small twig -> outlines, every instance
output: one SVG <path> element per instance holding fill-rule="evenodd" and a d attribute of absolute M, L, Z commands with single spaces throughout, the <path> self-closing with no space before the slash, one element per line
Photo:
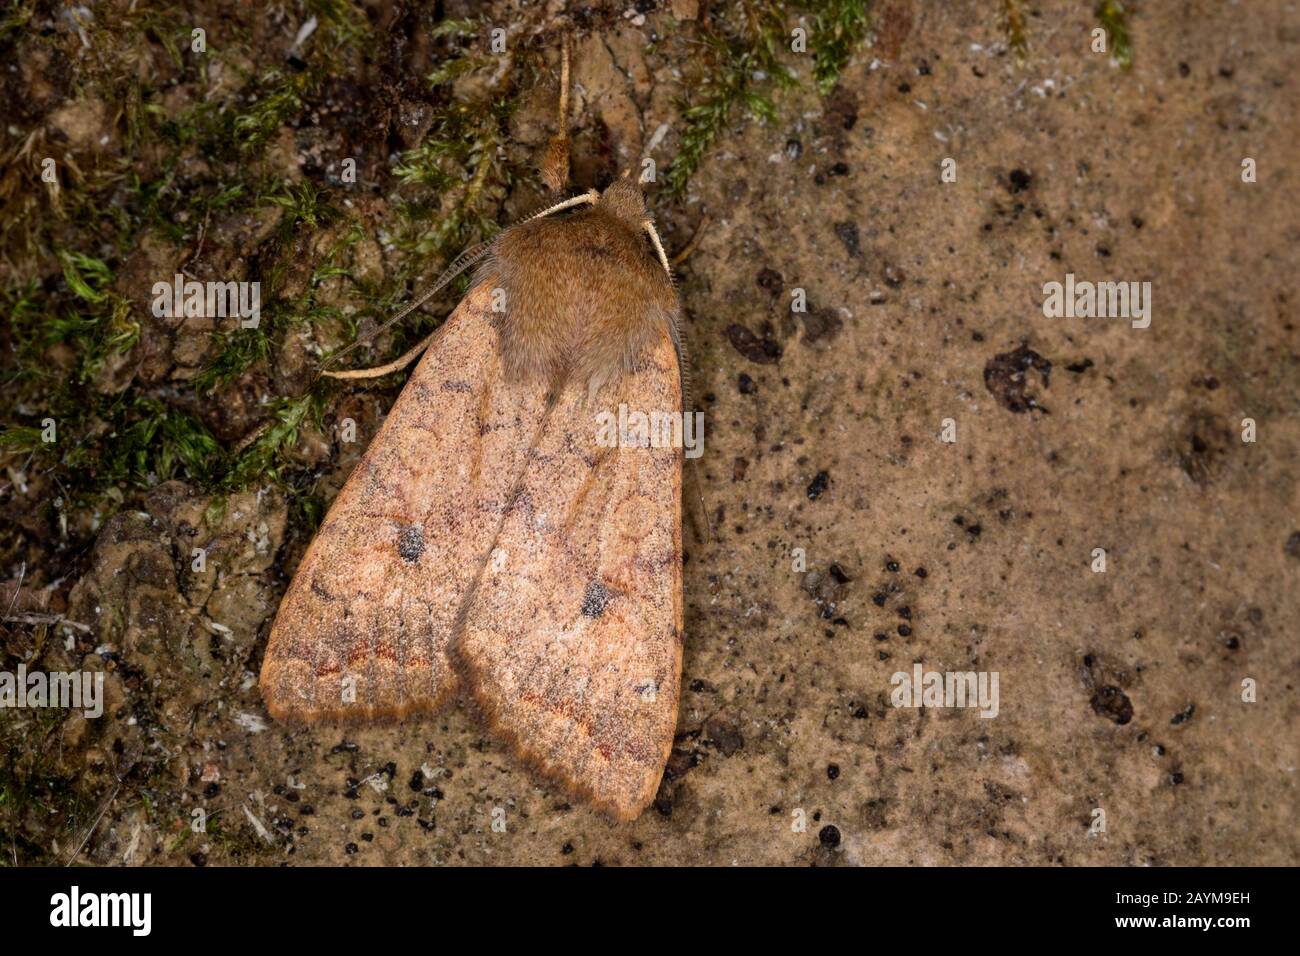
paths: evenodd
<path fill-rule="evenodd" d="M 17 614 L 6 614 L 0 621 L 7 623 L 12 623 L 34 625 L 62 625 L 70 627 L 83 633 L 91 633 L 94 629 L 88 625 L 70 620 L 61 615 L 53 614 L 29 613 L 21 613 Z"/>
<path fill-rule="evenodd" d="M 94 820 L 84 832 L 80 842 L 65 862 L 65 866 L 70 866 L 80 854 L 121 789 L 126 776 L 130 773 L 138 761 L 142 747 L 140 741 L 135 741 L 125 749 L 114 773 L 116 784 L 99 804 Z"/>
<path fill-rule="evenodd" d="M 691 460 L 689 469 L 700 506 L 700 512 L 703 518 L 705 534 L 704 543 L 709 544 L 713 539 L 711 521 L 709 517 L 708 508 L 699 479 L 697 468 Z"/>
<path fill-rule="evenodd" d="M 675 267 L 688 258 L 698 247 L 704 232 L 710 224 L 710 219 L 706 213 L 701 220 L 688 244 L 672 258 L 671 265 Z"/>
<path fill-rule="evenodd" d="M 5 614 L 6 620 L 11 613 L 16 603 L 24 581 L 26 567 L 25 561 L 20 564 L 20 570 L 17 583 L 9 606 Z"/>
<path fill-rule="evenodd" d="M 190 276 L 184 267 L 196 262 L 199 258 L 202 252 L 206 236 L 206 231 L 209 223 L 211 211 L 210 205 L 205 211 L 205 217 L 199 228 L 197 245 L 194 253 L 189 256 L 182 265 L 181 271 Z"/>
<path fill-rule="evenodd" d="M 269 420 L 263 422 L 245 437 L 239 441 L 233 450 L 233 455 L 237 456 L 256 441 L 270 428 L 271 423 Z"/>

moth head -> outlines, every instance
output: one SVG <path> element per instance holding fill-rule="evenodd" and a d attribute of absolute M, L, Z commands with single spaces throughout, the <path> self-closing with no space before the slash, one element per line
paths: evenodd
<path fill-rule="evenodd" d="M 606 188 L 600 198 L 600 206 L 639 232 L 647 218 L 645 201 L 639 186 L 627 170 Z"/>

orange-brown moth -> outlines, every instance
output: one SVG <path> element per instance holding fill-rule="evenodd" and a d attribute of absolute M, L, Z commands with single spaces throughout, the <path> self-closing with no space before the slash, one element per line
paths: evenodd
<path fill-rule="evenodd" d="M 604 191 L 570 199 L 503 231 L 488 249 L 466 297 L 437 331 L 380 430 L 331 507 L 292 580 L 271 630 L 259 683 L 268 710 L 277 719 L 397 718 L 438 709 L 462 691 L 521 758 L 572 793 L 619 819 L 635 818 L 655 796 L 676 726 L 683 634 L 680 447 L 612 447 L 598 441 L 597 414 L 602 411 L 683 412 L 684 389 L 677 299 L 669 266 L 637 184 L 625 174 Z M 567 43 L 561 85 L 560 129 L 546 153 L 542 177 L 556 190 L 567 180 Z"/>

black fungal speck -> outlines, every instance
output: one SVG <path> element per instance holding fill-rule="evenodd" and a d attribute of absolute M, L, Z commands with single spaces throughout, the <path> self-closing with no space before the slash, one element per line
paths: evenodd
<path fill-rule="evenodd" d="M 1300 559 L 1300 531 L 1292 531 L 1284 545 L 1284 553 L 1293 558 Z"/>
<path fill-rule="evenodd" d="M 841 841 L 841 836 L 838 828 L 833 825 L 828 825 L 819 830 L 819 840 L 822 846 L 829 848 L 837 847 Z"/>
<path fill-rule="evenodd" d="M 820 498 L 827 488 L 829 483 L 829 474 L 825 471 L 819 471 L 807 487 L 807 498 L 814 501 Z"/>
<path fill-rule="evenodd" d="M 757 285 L 774 297 L 780 296 L 784 289 L 784 282 L 782 274 L 771 268 L 765 267 L 758 272 L 756 279 Z"/>
<path fill-rule="evenodd" d="M 766 334 L 761 338 L 748 328 L 740 323 L 732 323 L 725 331 L 733 348 L 748 359 L 758 364 L 775 364 L 782 354 L 781 345 Z"/>
<path fill-rule="evenodd" d="M 1131 701 L 1121 689 L 1112 685 L 1100 687 L 1089 701 L 1094 712 L 1120 725 L 1128 724 L 1133 716 L 1133 709 Z"/>
<path fill-rule="evenodd" d="M 1048 387 L 1052 363 L 1023 343 L 1018 349 L 996 355 L 988 361 L 984 369 L 984 379 L 987 390 L 996 397 L 1003 406 L 1013 413 L 1022 413 L 1035 410 L 1047 413 L 1048 409 L 1039 404 L 1036 392 L 1030 391 L 1029 372 L 1036 373 L 1044 389 Z"/>
<path fill-rule="evenodd" d="M 852 257 L 858 257 L 860 253 L 860 235 L 858 225 L 850 221 L 836 222 L 833 227 L 836 236 L 843 245 L 847 253 Z"/>

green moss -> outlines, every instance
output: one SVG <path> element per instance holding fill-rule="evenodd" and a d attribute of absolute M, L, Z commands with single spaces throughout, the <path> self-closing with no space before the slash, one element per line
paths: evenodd
<path fill-rule="evenodd" d="M 52 837 L 62 847 L 72 842 L 79 826 L 93 810 L 95 802 L 84 790 L 84 781 L 67 775 L 66 767 L 61 764 L 61 747 L 49 745 L 56 740 L 69 712 L 58 708 L 34 708 L 21 711 L 5 710 L 0 712 L 0 865 L 31 865 L 51 862 Z M 12 672 L 17 664 L 0 652 L 0 667 Z M 39 832 L 33 832 L 35 821 L 39 821 Z M 28 667 L 38 666 L 29 660 Z"/>
<path fill-rule="evenodd" d="M 297 442 L 300 431 L 305 425 L 312 424 L 321 429 L 326 397 L 326 386 L 318 382 L 302 396 L 278 398 L 273 401 L 268 425 L 263 428 L 251 444 L 233 456 L 218 479 L 217 485 L 224 490 L 239 489 L 253 482 L 279 478 L 285 465 L 285 455 Z"/>
<path fill-rule="evenodd" d="M 456 101 L 444 86 L 454 78 L 477 72 L 491 73 L 498 68 L 497 57 L 480 55 L 462 46 L 482 31 L 475 21 L 446 21 L 435 35 L 450 44 L 446 56 L 428 80 L 443 99 L 434 109 L 429 129 L 421 144 L 401 155 L 393 170 L 402 185 L 397 206 L 397 223 L 392 235 L 394 246 L 404 254 L 404 261 L 418 267 L 432 261 L 447 262 L 467 246 L 491 237 L 499 230 L 494 213 L 519 173 L 502 160 L 503 148 L 508 140 L 508 123 L 517 105 L 507 70 L 476 100 Z"/>
<path fill-rule="evenodd" d="M 1133 56 L 1127 22 L 1129 12 L 1123 0 L 1100 0 L 1096 7 L 1096 17 L 1106 32 L 1108 49 L 1113 60 L 1123 69 L 1131 68 Z"/>
<path fill-rule="evenodd" d="M 184 476 L 202 483 L 211 476 L 222 459 L 222 448 L 213 435 L 196 419 L 159 401 L 137 397 L 128 413 L 123 409 L 121 431 L 114 430 L 115 440 L 105 444 L 97 463 L 114 483 L 129 482 L 138 485 Z"/>
<path fill-rule="evenodd" d="M 4 42 L 12 36 L 23 30 L 35 12 L 35 2 L 20 2 L 14 1 L 0 14 L 0 42 Z"/>
<path fill-rule="evenodd" d="M 791 51 L 791 32 L 786 23 L 787 15 L 800 9 L 781 4 L 745 2 L 716 16 L 702 33 L 699 53 L 704 72 L 690 85 L 695 91 L 689 102 L 680 103 L 684 127 L 678 152 L 664 174 L 667 196 L 680 199 L 708 149 L 742 111 L 757 121 L 772 122 L 778 116 L 773 94 L 799 86 L 787 61 L 795 55 Z M 868 23 L 866 0 L 818 0 L 807 8 L 812 16 L 808 50 L 813 55 L 812 72 L 815 89 L 823 95 L 829 92 L 866 34 Z"/>
<path fill-rule="evenodd" d="M 317 78 L 314 72 L 286 72 L 273 68 L 258 78 L 254 85 L 251 105 L 233 118 L 231 126 L 239 149 L 244 152 L 251 152 L 259 149 L 289 120 L 303 109 L 305 97 L 315 89 Z"/>
<path fill-rule="evenodd" d="M 209 393 L 218 387 L 232 382 L 258 363 L 269 360 L 272 353 L 272 343 L 270 335 L 270 321 L 263 315 L 257 328 L 220 330 L 214 334 L 218 347 L 215 358 L 202 368 L 193 381 L 195 388 L 202 393 Z"/>
<path fill-rule="evenodd" d="M 869 23 L 866 0 L 822 0 L 814 6 L 811 36 L 814 54 L 813 77 L 820 95 L 828 95 L 837 82 L 841 72 L 865 37 Z"/>
<path fill-rule="evenodd" d="M 1024 13 L 1020 0 L 1004 0 L 1003 26 L 1008 48 L 1018 66 L 1023 66 L 1027 58 L 1028 52 L 1028 43 Z"/>

